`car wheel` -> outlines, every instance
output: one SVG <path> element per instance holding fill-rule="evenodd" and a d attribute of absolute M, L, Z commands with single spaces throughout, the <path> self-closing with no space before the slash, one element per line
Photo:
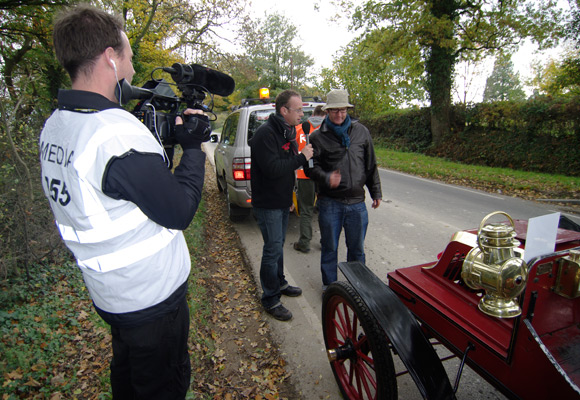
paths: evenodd
<path fill-rule="evenodd" d="M 331 367 L 344 399 L 354 400 L 365 399 L 397 399 L 397 385 L 393 360 L 387 337 L 381 329 L 359 294 L 347 282 L 335 282 L 326 289 L 323 298 L 323 332 L 326 348 L 331 351 L 333 357 L 329 357 Z"/>
<path fill-rule="evenodd" d="M 249 210 L 242 208 L 231 203 L 229 195 L 229 190 L 226 188 L 224 191 L 226 195 L 226 199 L 227 209 L 229 219 L 233 222 L 239 222 L 245 219 L 249 214 Z"/>

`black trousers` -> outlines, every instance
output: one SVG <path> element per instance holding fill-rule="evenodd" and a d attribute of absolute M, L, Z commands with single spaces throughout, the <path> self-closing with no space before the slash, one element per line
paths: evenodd
<path fill-rule="evenodd" d="M 190 382 L 191 372 L 190 361 L 187 345 L 189 329 L 189 309 L 185 298 L 176 310 L 156 320 L 138 327 L 130 328 L 111 327 L 112 335 L 113 358 L 111 364 L 111 381 L 113 400 L 180 400 L 185 398 Z"/>

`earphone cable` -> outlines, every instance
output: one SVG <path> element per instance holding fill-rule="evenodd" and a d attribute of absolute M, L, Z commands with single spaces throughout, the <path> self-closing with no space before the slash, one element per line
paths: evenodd
<path fill-rule="evenodd" d="M 157 139 L 162 147 L 166 164 L 167 164 L 168 168 L 170 167 L 170 163 L 169 158 L 161 139 L 157 128 L 156 115 L 156 110 L 154 106 L 150 103 L 145 104 L 153 110 L 153 120 L 154 132 Z"/>

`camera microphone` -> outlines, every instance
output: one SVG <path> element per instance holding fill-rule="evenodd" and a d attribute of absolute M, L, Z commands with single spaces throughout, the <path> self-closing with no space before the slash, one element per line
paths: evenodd
<path fill-rule="evenodd" d="M 178 63 L 174 63 L 171 67 L 163 67 L 162 70 L 171 74 L 173 80 L 178 84 L 191 84 L 199 86 L 214 94 L 221 96 L 229 96 L 235 90 L 235 82 L 233 78 L 222 72 L 208 68 L 198 64 L 192 64 L 190 65 Z"/>

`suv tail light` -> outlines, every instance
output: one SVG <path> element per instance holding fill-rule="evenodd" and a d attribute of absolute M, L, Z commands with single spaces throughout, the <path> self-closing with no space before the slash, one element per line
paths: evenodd
<path fill-rule="evenodd" d="M 235 181 L 250 180 L 251 176 L 250 172 L 251 166 L 251 158 L 246 157 L 244 158 L 234 158 L 232 164 L 232 169 L 233 177 Z"/>

